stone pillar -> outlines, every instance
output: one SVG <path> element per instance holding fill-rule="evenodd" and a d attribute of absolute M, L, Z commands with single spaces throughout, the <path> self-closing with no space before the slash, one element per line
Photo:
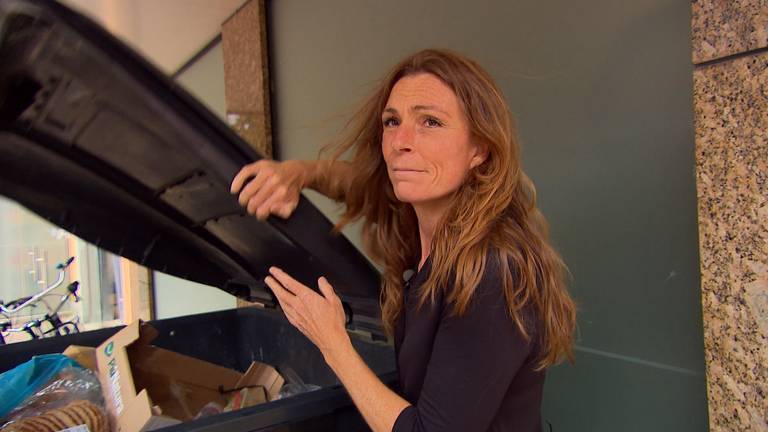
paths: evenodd
<path fill-rule="evenodd" d="M 272 144 L 266 25 L 264 0 L 249 0 L 228 19 L 222 24 L 222 37 L 225 79 L 225 94 L 227 110 L 227 121 L 237 132 L 263 156 L 272 158 Z"/>
<path fill-rule="evenodd" d="M 693 42 L 696 167 L 705 351 L 707 373 L 710 431 L 768 431 L 768 0 L 693 0 L 692 38 Z"/>
<path fill-rule="evenodd" d="M 273 157 L 271 125 L 269 79 L 268 70 L 266 19 L 264 0 L 248 0 L 228 19 L 222 25 L 222 42 L 225 78 L 225 96 L 227 111 L 227 122 L 237 133 L 264 157 L 269 158 Z M 239 298 L 237 302 L 238 308 L 254 305 Z"/>

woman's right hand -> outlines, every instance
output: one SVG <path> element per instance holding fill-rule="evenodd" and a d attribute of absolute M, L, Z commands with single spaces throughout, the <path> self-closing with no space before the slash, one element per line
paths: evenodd
<path fill-rule="evenodd" d="M 239 203 L 246 208 L 248 213 L 263 221 L 271 214 L 287 219 L 297 207 L 301 190 L 306 186 L 308 167 L 305 162 L 293 160 L 278 162 L 264 159 L 244 166 L 231 182 L 231 194 L 239 194 L 238 199 Z"/>

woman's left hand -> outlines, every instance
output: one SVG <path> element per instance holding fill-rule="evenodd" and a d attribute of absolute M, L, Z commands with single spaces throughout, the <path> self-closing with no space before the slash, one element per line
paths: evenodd
<path fill-rule="evenodd" d="M 266 277 L 265 281 L 276 296 L 288 320 L 317 346 L 326 359 L 336 350 L 343 349 L 351 343 L 345 328 L 345 313 L 340 299 L 335 293 L 333 288 L 323 276 L 317 280 L 321 294 L 300 283 L 278 268 L 272 266 L 269 270 L 271 276 Z"/>

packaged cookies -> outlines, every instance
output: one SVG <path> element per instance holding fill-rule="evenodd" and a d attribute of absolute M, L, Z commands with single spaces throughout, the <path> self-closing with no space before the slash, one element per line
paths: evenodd
<path fill-rule="evenodd" d="M 109 432 L 109 422 L 107 417 L 102 408 L 86 400 L 77 400 L 61 408 L 53 409 L 39 415 L 22 419 L 8 424 L 0 432 L 56 432 L 72 427 L 84 425 L 87 427 L 89 432 Z"/>

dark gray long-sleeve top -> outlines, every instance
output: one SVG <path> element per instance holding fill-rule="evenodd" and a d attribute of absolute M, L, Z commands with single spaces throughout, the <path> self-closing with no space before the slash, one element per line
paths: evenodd
<path fill-rule="evenodd" d="M 413 405 L 400 412 L 392 432 L 480 431 L 537 432 L 542 430 L 540 412 L 545 372 L 534 370 L 538 351 L 535 335 L 527 342 L 508 313 L 497 262 L 489 257 L 485 273 L 474 294 L 467 312 L 461 317 L 451 316 L 453 305 L 447 305 L 442 294 L 436 296 L 434 303 L 427 302 L 417 310 L 418 294 L 431 269 L 429 259 L 405 286 L 404 297 L 405 305 L 395 328 L 395 346 L 402 396 Z"/>

